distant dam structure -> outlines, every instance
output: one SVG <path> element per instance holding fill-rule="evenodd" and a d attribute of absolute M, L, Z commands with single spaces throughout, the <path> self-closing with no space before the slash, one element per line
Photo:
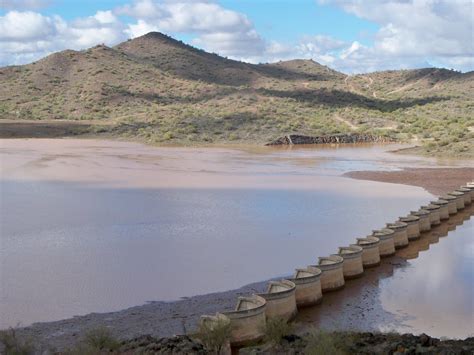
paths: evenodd
<path fill-rule="evenodd" d="M 360 143 L 379 143 L 394 142 L 393 138 L 386 136 L 375 135 L 362 133 L 348 133 L 346 134 L 337 134 L 317 136 L 310 136 L 293 134 L 284 136 L 276 139 L 266 144 L 267 146 L 288 145 L 317 144 L 337 144 Z"/>
<path fill-rule="evenodd" d="M 219 312 L 215 315 L 207 315 L 201 316 L 201 324 L 210 324 L 217 327 L 220 321 L 231 325 L 230 345 L 233 349 L 257 343 L 264 338 L 266 324 L 276 319 L 289 322 L 296 316 L 299 308 L 311 306 L 318 307 L 327 292 L 334 292 L 346 286 L 345 280 L 364 276 L 364 269 L 379 266 L 381 258 L 393 256 L 397 249 L 409 259 L 414 257 L 408 245 L 419 243 L 419 250 L 427 250 L 430 242 L 425 246 L 426 241 L 420 238 L 423 233 L 430 231 L 432 226 L 442 225 L 454 215 L 472 203 L 474 195 L 474 182 L 470 182 L 464 186 L 421 208 L 394 222 L 387 223 L 385 228 L 374 230 L 372 235 L 362 238 L 357 238 L 355 243 L 345 247 L 339 247 L 338 253 L 325 257 L 319 257 L 317 264 L 297 269 L 292 277 L 278 281 L 269 281 L 266 293 L 254 294 L 248 297 L 240 297 L 234 311 Z"/>

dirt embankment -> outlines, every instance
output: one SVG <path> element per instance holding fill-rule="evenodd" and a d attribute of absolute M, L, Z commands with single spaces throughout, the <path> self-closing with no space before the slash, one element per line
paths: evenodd
<path fill-rule="evenodd" d="M 441 195 L 449 192 L 474 179 L 474 168 L 469 168 L 413 168 L 396 171 L 357 171 L 346 173 L 345 176 L 357 179 L 401 184 L 417 186 L 424 188 L 429 192 L 435 195 Z"/>

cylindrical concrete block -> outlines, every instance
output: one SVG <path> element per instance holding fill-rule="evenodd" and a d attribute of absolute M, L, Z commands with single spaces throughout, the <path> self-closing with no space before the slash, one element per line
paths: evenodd
<path fill-rule="evenodd" d="M 464 199 L 464 193 L 460 191 L 453 191 L 448 194 L 449 195 L 456 197 L 456 204 L 457 210 L 460 210 L 465 208 Z"/>
<path fill-rule="evenodd" d="M 338 255 L 344 259 L 343 266 L 343 275 L 345 279 L 349 279 L 356 278 L 362 275 L 364 271 L 362 259 L 362 255 L 363 251 L 362 247 L 353 245 L 346 247 L 339 247 Z"/>
<path fill-rule="evenodd" d="M 405 247 L 409 244 L 408 235 L 407 228 L 408 230 L 408 224 L 404 222 L 398 221 L 395 222 L 386 224 L 387 228 L 393 230 L 394 232 L 394 236 L 393 236 L 395 248 L 398 249 Z"/>
<path fill-rule="evenodd" d="M 432 201 L 431 204 L 439 206 L 440 208 L 439 210 L 440 220 L 445 220 L 449 219 L 449 214 L 448 201 L 441 199 L 436 200 L 438 201 Z"/>
<path fill-rule="evenodd" d="M 428 204 L 430 205 L 422 206 L 421 208 L 430 212 L 429 218 L 431 226 L 435 226 L 440 224 L 441 223 L 440 218 L 440 206 L 439 206 L 435 204 Z"/>
<path fill-rule="evenodd" d="M 344 287 L 345 282 L 343 272 L 343 265 L 344 259 L 341 257 L 336 255 L 332 255 L 328 257 L 319 257 L 318 265 L 314 265 L 322 271 L 321 276 L 321 287 L 323 293 L 340 289 L 340 288 Z"/>
<path fill-rule="evenodd" d="M 474 183 L 467 183 L 464 187 L 469 189 L 470 190 L 471 202 L 473 202 L 474 200 Z"/>
<path fill-rule="evenodd" d="M 448 194 L 441 197 L 441 199 L 448 201 L 448 207 L 449 215 L 454 215 L 456 214 L 458 210 L 457 205 L 457 197 L 453 196 Z"/>
<path fill-rule="evenodd" d="M 419 211 L 411 211 L 411 214 L 415 216 L 419 217 L 419 222 L 420 232 L 426 232 L 431 230 L 430 212 L 426 210 L 422 209 L 417 210 Z"/>
<path fill-rule="evenodd" d="M 455 190 L 464 193 L 464 202 L 465 206 L 470 205 L 472 200 L 471 197 L 471 191 L 469 188 L 465 187 L 461 187 L 458 189 Z"/>
<path fill-rule="evenodd" d="M 267 293 L 257 294 L 266 300 L 266 307 L 265 312 L 267 319 L 271 319 L 280 318 L 288 321 L 294 318 L 297 312 L 295 292 L 296 288 L 296 284 L 288 280 L 283 280 L 279 281 L 270 281 L 268 284 Z"/>
<path fill-rule="evenodd" d="M 379 245 L 380 241 L 378 237 L 369 236 L 365 238 L 357 238 L 357 245 L 363 248 L 362 254 L 362 258 L 363 268 L 367 268 L 376 266 L 380 264 L 380 258 Z"/>
<path fill-rule="evenodd" d="M 395 245 L 393 237 L 395 232 L 391 229 L 385 228 L 382 229 L 373 231 L 373 236 L 379 238 L 380 242 L 379 247 L 380 257 L 386 257 L 391 256 L 395 254 Z"/>
<path fill-rule="evenodd" d="M 418 239 L 420 238 L 419 217 L 411 215 L 409 215 L 405 217 L 400 217 L 399 220 L 407 224 L 407 233 L 408 239 L 409 241 Z"/>
<path fill-rule="evenodd" d="M 308 267 L 303 269 L 296 269 L 293 278 L 289 279 L 291 281 L 296 285 L 296 289 L 295 293 L 296 303 L 297 307 L 300 308 L 315 305 L 321 302 L 322 298 L 321 279 L 321 270 L 315 267 Z"/>
<path fill-rule="evenodd" d="M 265 299 L 256 295 L 252 295 L 251 297 L 239 297 L 237 305 L 234 311 L 225 312 L 221 313 L 229 318 L 231 327 L 231 332 L 230 341 L 231 345 L 236 347 L 248 345 L 258 341 L 264 337 L 266 325 L 266 317 L 265 313 L 266 303 Z"/>

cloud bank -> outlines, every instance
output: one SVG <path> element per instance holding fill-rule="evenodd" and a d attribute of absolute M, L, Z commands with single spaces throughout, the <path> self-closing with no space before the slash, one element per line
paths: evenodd
<path fill-rule="evenodd" d="M 334 37 L 318 34 L 302 34 L 297 43 L 284 43 L 274 39 L 264 39 L 257 31 L 254 25 L 246 15 L 226 8 L 214 1 L 199 0 L 193 1 L 135 0 L 123 6 L 98 12 L 88 17 L 67 21 L 59 16 L 48 16 L 41 14 L 40 8 L 49 4 L 44 0 L 3 0 L 2 6 L 7 11 L 0 18 L 0 65 L 20 64 L 33 61 L 53 52 L 65 49 L 83 49 L 102 43 L 111 46 L 127 39 L 137 37 L 152 31 L 159 31 L 172 35 L 184 35 L 191 38 L 191 44 L 230 58 L 252 62 L 264 62 L 298 58 L 312 59 L 346 73 L 354 73 L 388 69 L 411 68 L 431 66 L 439 66 L 466 71 L 474 69 L 474 53 L 473 2 L 468 0 L 318 0 L 319 5 L 331 5 L 360 18 L 376 23 L 379 27 L 370 46 L 365 46 L 357 41 L 348 42 Z"/>

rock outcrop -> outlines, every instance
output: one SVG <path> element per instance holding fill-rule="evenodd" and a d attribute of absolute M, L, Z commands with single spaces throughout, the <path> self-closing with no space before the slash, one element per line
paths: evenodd
<path fill-rule="evenodd" d="M 339 134 L 319 136 L 289 135 L 284 136 L 266 144 L 267 146 L 272 145 L 286 145 L 309 144 L 330 144 L 353 143 L 361 143 L 390 142 L 394 140 L 389 137 L 358 133 L 351 133 L 349 134 Z"/>

